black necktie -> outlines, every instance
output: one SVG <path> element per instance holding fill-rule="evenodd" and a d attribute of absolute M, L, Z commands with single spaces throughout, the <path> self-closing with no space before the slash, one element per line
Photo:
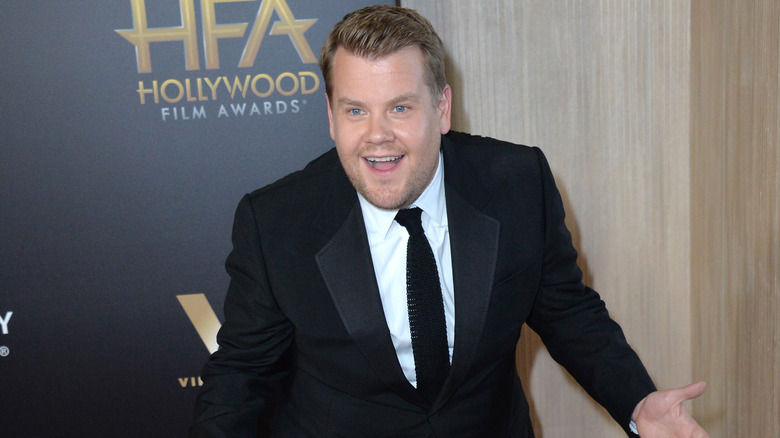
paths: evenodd
<path fill-rule="evenodd" d="M 424 233 L 421 222 L 421 208 L 401 209 L 396 216 L 396 221 L 407 229 L 409 236 L 407 247 L 407 301 L 418 390 L 430 403 L 434 402 L 447 376 L 449 369 L 449 353 L 447 341 L 446 323 L 440 283 L 435 260 L 429 243 Z"/>

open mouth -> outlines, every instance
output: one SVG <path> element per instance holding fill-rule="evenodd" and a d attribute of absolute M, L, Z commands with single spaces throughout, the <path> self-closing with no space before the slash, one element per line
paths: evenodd
<path fill-rule="evenodd" d="M 398 155 L 400 156 L 378 157 L 366 157 L 365 161 L 373 168 L 380 171 L 389 170 L 395 167 L 398 163 L 405 155 Z"/>

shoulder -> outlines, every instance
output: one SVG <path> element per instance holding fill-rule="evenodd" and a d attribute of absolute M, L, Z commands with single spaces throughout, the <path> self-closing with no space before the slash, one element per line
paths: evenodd
<path fill-rule="evenodd" d="M 350 202 L 351 196 L 357 199 L 353 192 L 343 189 L 345 183 L 340 183 L 341 179 L 348 181 L 340 165 L 334 148 L 309 163 L 302 169 L 294 172 L 276 181 L 243 196 L 236 209 L 234 217 L 234 224 L 255 224 L 256 227 L 260 227 L 265 235 L 279 235 L 290 232 L 308 230 L 316 221 L 327 202 Z"/>
<path fill-rule="evenodd" d="M 335 148 L 333 148 L 310 162 L 302 169 L 291 173 L 272 183 L 257 189 L 247 195 L 248 200 L 255 204 L 271 204 L 277 208 L 282 208 L 286 205 L 293 204 L 301 204 L 306 205 L 322 200 L 336 169 L 340 167 Z"/>
<path fill-rule="evenodd" d="M 467 133 L 455 131 L 450 131 L 442 137 L 442 146 L 466 154 L 475 154 L 488 158 L 495 156 L 515 155 L 520 156 L 534 154 L 533 150 L 535 147 L 510 142 L 490 137 L 475 135 Z"/>
<path fill-rule="evenodd" d="M 461 176 L 490 185 L 512 182 L 517 183 L 519 179 L 538 182 L 543 173 L 547 172 L 547 162 L 539 148 L 500 140 L 493 138 L 468 134 L 455 131 L 451 131 L 442 137 L 442 147 L 445 159 L 445 169 L 461 180 Z"/>

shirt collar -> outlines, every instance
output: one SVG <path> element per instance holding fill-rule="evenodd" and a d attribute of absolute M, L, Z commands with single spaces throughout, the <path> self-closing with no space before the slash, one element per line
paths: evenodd
<path fill-rule="evenodd" d="M 431 224 L 437 227 L 447 227 L 446 204 L 444 194 L 443 156 L 440 151 L 436 171 L 431 181 L 421 194 L 409 207 L 420 207 L 424 213 L 423 218 L 423 226 L 426 222 L 426 214 Z M 387 210 L 376 207 L 358 193 L 359 200 L 368 234 L 375 234 L 384 238 L 394 223 L 394 219 L 398 210 Z"/>

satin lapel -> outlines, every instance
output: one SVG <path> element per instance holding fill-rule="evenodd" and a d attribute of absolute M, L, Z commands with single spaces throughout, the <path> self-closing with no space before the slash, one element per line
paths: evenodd
<path fill-rule="evenodd" d="M 445 148 L 445 179 L 449 176 L 458 176 L 458 185 L 448 183 L 445 187 L 451 249 L 455 304 L 455 340 L 452 366 L 447 380 L 434 409 L 438 409 L 457 389 L 473 362 L 476 351 L 482 335 L 492 290 L 492 286 L 498 251 L 499 229 L 499 221 L 482 213 L 479 209 L 490 201 L 490 194 L 481 186 L 473 183 L 476 179 L 469 178 L 469 170 L 453 166 L 451 157 L 449 167 Z"/>
<path fill-rule="evenodd" d="M 342 171 L 338 168 L 329 198 L 323 205 L 330 213 L 320 215 L 317 226 L 320 230 L 333 236 L 316 256 L 319 269 L 346 329 L 376 373 L 389 387 L 411 402 L 418 404 L 425 402 L 406 379 L 400 367 L 387 325 L 376 280 L 360 206 L 352 188 Z M 349 193 L 351 197 L 346 197 L 343 193 Z"/>

